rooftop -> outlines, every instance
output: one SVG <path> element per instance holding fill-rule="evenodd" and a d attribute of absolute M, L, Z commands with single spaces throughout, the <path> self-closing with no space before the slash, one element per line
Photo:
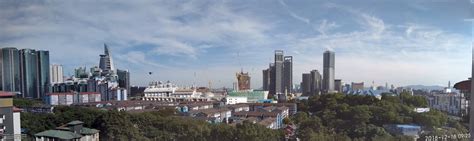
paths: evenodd
<path fill-rule="evenodd" d="M 68 140 L 77 139 L 82 137 L 82 135 L 74 133 L 69 131 L 55 130 L 49 130 L 45 131 L 35 134 L 36 137 L 43 137 L 56 138 L 64 140 Z"/>

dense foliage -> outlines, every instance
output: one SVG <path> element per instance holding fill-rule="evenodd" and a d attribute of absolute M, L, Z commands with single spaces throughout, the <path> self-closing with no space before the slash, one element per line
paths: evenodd
<path fill-rule="evenodd" d="M 421 96 L 414 96 L 404 93 L 399 96 L 392 96 L 385 93 L 380 100 L 372 96 L 348 95 L 336 94 L 312 96 L 307 100 L 300 101 L 298 104 L 299 113 L 292 118 L 292 121 L 300 127 L 296 134 L 303 140 L 394 140 L 410 140 L 410 138 L 402 136 L 394 136 L 389 133 L 382 127 L 387 124 L 416 124 L 421 126 L 427 131 L 434 131 L 452 125 L 457 126 L 451 129 L 461 132 L 466 129 L 456 121 L 449 121 L 453 123 L 448 124 L 448 119 L 447 115 L 439 111 L 433 109 L 429 112 L 423 113 L 418 113 L 414 112 L 414 107 L 426 107 L 428 102 Z M 425 135 L 437 134 L 435 131 Z"/>
<path fill-rule="evenodd" d="M 14 106 L 19 107 L 30 107 L 40 105 L 42 105 L 42 101 L 33 99 L 17 98 L 13 98 L 13 102 Z"/>
<path fill-rule="evenodd" d="M 223 124 L 210 124 L 206 122 L 184 117 L 173 116 L 174 110 L 170 109 L 154 112 L 132 113 L 113 111 L 105 111 L 96 109 L 75 107 L 57 107 L 53 114 L 40 114 L 22 113 L 22 128 L 28 129 L 28 134 L 33 135 L 36 133 L 56 127 L 74 120 L 80 120 L 84 122 L 85 126 L 100 130 L 101 140 L 183 140 L 190 141 L 213 140 L 224 140 L 228 141 L 237 140 L 254 141 L 269 140 L 281 140 L 283 137 L 283 132 L 279 130 L 271 130 L 259 125 L 245 122 L 234 127 Z"/>

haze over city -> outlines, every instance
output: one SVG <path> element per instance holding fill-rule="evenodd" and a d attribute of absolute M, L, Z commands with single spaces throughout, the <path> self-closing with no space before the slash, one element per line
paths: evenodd
<path fill-rule="evenodd" d="M 108 43 L 117 67 L 130 70 L 132 85 L 146 85 L 152 80 L 170 80 L 178 84 L 189 84 L 207 85 L 210 80 L 214 87 L 231 87 L 235 79 L 235 72 L 242 70 L 250 73 L 253 88 L 260 88 L 262 84 L 262 70 L 268 67 L 268 63 L 273 61 L 274 50 L 281 49 L 288 55 L 293 56 L 293 80 L 295 84 L 301 82 L 301 73 L 315 69 L 322 70 L 324 50 L 333 50 L 336 56 L 335 71 L 336 78 L 341 79 L 345 82 L 365 82 L 369 84 L 373 81 L 378 85 L 383 85 L 387 82 L 398 86 L 414 84 L 433 85 L 447 85 L 448 81 L 457 82 L 467 79 L 470 75 L 471 39 L 470 6 L 469 1 L 430 1 L 376 2 L 372 3 L 340 1 L 305 1 L 267 0 L 254 2 L 246 1 L 142 1 L 131 3 L 127 1 L 79 2 L 63 1 L 0 1 L 0 46 L 50 50 L 51 64 L 63 64 L 65 75 L 72 74 L 74 68 L 81 66 L 92 67 L 98 64 L 99 56 L 103 51 L 103 44 Z"/>

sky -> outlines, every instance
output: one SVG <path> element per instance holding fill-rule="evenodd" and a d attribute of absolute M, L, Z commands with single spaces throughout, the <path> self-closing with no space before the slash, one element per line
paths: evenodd
<path fill-rule="evenodd" d="M 472 19 L 474 11 L 469 0 L 368 0 L 364 1 L 338 0 L 334 1 L 320 0 L 197 0 L 149 0 L 110 0 L 95 1 L 81 0 L 77 1 L 45 0 L 30 1 L 16 0 L 1 0 L 0 5 L 0 47 L 11 47 L 50 50 L 50 63 L 63 65 L 66 75 L 72 75 L 74 68 L 82 66 L 89 68 L 99 64 L 99 54 L 103 54 L 103 44 L 107 43 L 112 54 L 116 68 L 127 69 L 131 72 L 131 84 L 145 86 L 151 81 L 157 80 L 164 81 L 169 80 L 179 85 L 187 85 L 196 84 L 201 86 L 222 87 L 231 87 L 236 80 L 235 73 L 242 70 L 250 73 L 252 87 L 257 89 L 262 87 L 262 72 L 273 60 L 274 50 L 284 50 L 285 55 L 293 56 L 294 85 L 301 83 L 301 74 L 316 69 L 322 72 L 322 56 L 324 51 L 331 50 L 336 54 L 335 70 L 337 79 L 342 79 L 344 83 L 357 82 L 374 83 L 378 85 L 392 84 L 399 86 L 416 84 L 429 85 L 447 85 L 448 81 L 457 82 L 467 79 L 471 74 L 471 49 L 473 28 Z"/>

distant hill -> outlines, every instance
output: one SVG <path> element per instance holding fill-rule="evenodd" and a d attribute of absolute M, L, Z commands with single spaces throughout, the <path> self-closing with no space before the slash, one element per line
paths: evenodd
<path fill-rule="evenodd" d="M 434 85 L 430 86 L 420 85 L 407 85 L 409 86 L 405 86 L 403 87 L 415 89 L 426 90 L 430 90 L 428 91 L 435 90 L 442 90 L 446 87 L 442 86 L 438 86 Z"/>

